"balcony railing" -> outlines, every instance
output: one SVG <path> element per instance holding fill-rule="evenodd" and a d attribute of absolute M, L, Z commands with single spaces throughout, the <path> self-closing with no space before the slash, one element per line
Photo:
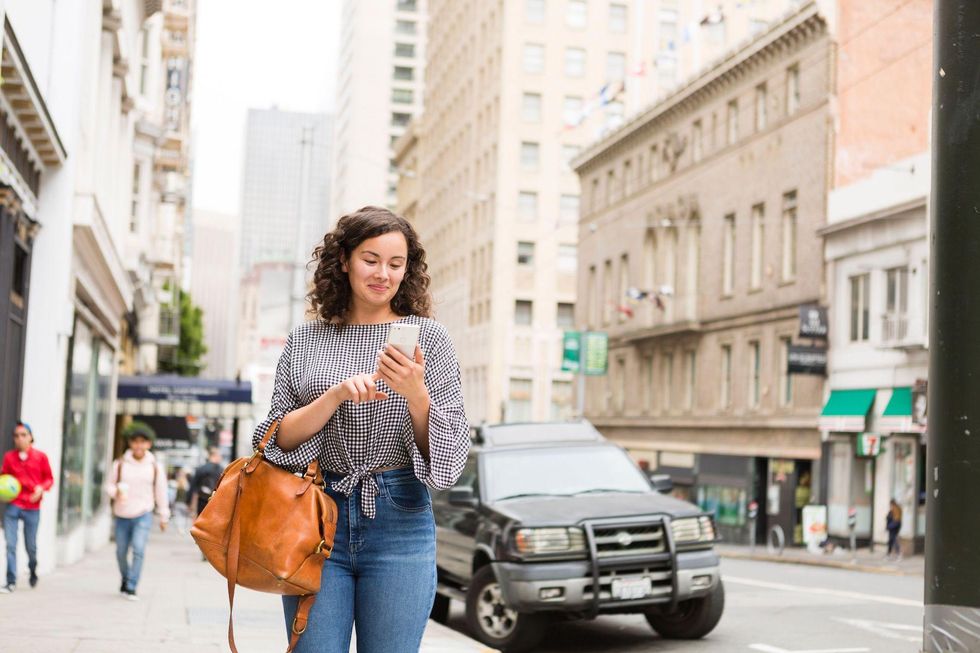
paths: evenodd
<path fill-rule="evenodd" d="M 882 338 L 885 343 L 899 343 L 907 340 L 909 333 L 909 325 L 908 316 L 903 313 L 891 313 L 882 316 Z"/>

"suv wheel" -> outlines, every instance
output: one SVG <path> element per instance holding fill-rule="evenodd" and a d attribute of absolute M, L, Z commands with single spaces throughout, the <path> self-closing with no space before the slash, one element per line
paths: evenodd
<path fill-rule="evenodd" d="M 720 579 L 711 592 L 705 597 L 678 602 L 677 611 L 670 613 L 665 613 L 650 611 L 645 614 L 647 620 L 651 627 L 663 637 L 669 639 L 699 639 L 705 636 L 714 629 L 720 620 L 724 607 L 724 589 Z"/>
<path fill-rule="evenodd" d="M 491 567 L 488 565 L 481 568 L 474 574 L 467 593 L 466 608 L 466 617 L 469 628 L 480 641 L 494 648 L 510 653 L 532 650 L 540 641 L 544 634 L 547 624 L 541 615 L 516 612 L 504 603 L 500 586 Z"/>
<path fill-rule="evenodd" d="M 432 607 L 429 618 L 444 625 L 448 620 L 450 608 L 450 601 L 449 597 L 436 593 Z"/>

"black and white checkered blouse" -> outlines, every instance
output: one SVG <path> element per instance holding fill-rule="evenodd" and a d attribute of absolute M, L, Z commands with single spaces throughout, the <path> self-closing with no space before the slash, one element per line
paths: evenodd
<path fill-rule="evenodd" d="M 451 340 L 444 326 L 430 319 L 408 315 L 396 321 L 420 325 L 419 343 L 425 359 L 424 380 L 430 396 L 428 461 L 418 450 L 406 399 L 394 392 L 381 380 L 377 387 L 389 395 L 389 399 L 356 405 L 348 400 L 343 402 L 321 431 L 293 450 L 286 451 L 278 448 L 276 432 L 264 452 L 270 462 L 293 472 L 304 471 L 312 459 L 317 458 L 322 469 L 345 474 L 345 478 L 332 484 L 332 488 L 349 496 L 361 484 L 361 508 L 364 515 L 374 518 L 378 487 L 370 471 L 380 468 L 411 465 L 420 481 L 435 489 L 446 489 L 456 482 L 465 463 L 469 447 L 469 428 L 464 409 L 459 366 Z M 378 352 L 385 347 L 390 323 L 339 326 L 321 321 L 311 321 L 297 327 L 290 333 L 277 367 L 270 414 L 255 428 L 252 444 L 256 446 L 273 420 L 280 420 L 289 412 L 310 403 L 334 385 L 354 375 L 376 372 Z"/>

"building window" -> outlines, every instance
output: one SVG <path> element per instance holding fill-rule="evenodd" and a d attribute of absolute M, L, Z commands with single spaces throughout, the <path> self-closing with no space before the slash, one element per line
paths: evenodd
<path fill-rule="evenodd" d="M 397 0 L 396 7 L 398 11 L 412 12 L 416 11 L 416 0 Z"/>
<path fill-rule="evenodd" d="M 525 44 L 523 51 L 523 66 L 524 72 L 532 74 L 542 73 L 544 70 L 544 46 L 539 44 Z"/>
<path fill-rule="evenodd" d="M 616 358 L 613 377 L 615 384 L 613 392 L 613 404 L 616 415 L 623 415 L 625 411 L 625 401 L 627 390 L 627 385 L 626 362 L 624 358 Z"/>
<path fill-rule="evenodd" d="M 756 87 L 755 96 L 755 127 L 756 131 L 761 131 L 765 129 L 767 125 L 767 85 L 764 82 Z"/>
<path fill-rule="evenodd" d="M 133 168 L 131 203 L 131 211 L 129 228 L 131 233 L 136 233 L 139 228 L 139 219 L 141 180 L 141 167 L 138 162 Z"/>
<path fill-rule="evenodd" d="M 564 421 L 572 419 L 574 412 L 573 398 L 574 396 L 572 382 L 563 380 L 553 380 L 551 386 L 552 390 L 551 405 L 551 419 L 554 421 Z"/>
<path fill-rule="evenodd" d="M 786 109 L 787 115 L 793 115 L 799 109 L 800 103 L 800 72 L 799 65 L 794 65 L 787 68 L 786 77 Z"/>
<path fill-rule="evenodd" d="M 563 163 L 570 169 L 572 160 L 577 156 L 580 151 L 580 147 L 576 145 L 571 145 L 565 144 L 561 146 L 561 155 Z"/>
<path fill-rule="evenodd" d="M 607 171 L 606 180 L 606 205 L 608 206 L 614 203 L 618 199 L 616 185 L 616 174 L 614 170 L 611 169 Z"/>
<path fill-rule="evenodd" d="M 406 126 L 411 119 L 412 115 L 408 113 L 392 113 L 391 122 L 392 126 L 401 127 Z"/>
<path fill-rule="evenodd" d="M 644 282 L 647 288 L 654 291 L 657 281 L 656 269 L 657 253 L 657 242 L 654 230 L 648 230 L 644 239 Z"/>
<path fill-rule="evenodd" d="M 591 209 L 594 213 L 600 206 L 600 201 L 601 197 L 599 188 L 600 184 L 599 176 L 592 178 L 591 187 L 591 193 L 590 197 Z"/>
<path fill-rule="evenodd" d="M 535 244 L 532 242 L 521 241 L 517 243 L 517 261 L 518 265 L 533 265 L 534 261 L 534 256 Z"/>
<path fill-rule="evenodd" d="M 780 395 L 780 405 L 784 407 L 791 405 L 793 396 L 792 377 L 788 372 L 789 351 L 792 339 L 789 336 L 780 338 L 780 356 L 779 365 Z"/>
<path fill-rule="evenodd" d="M 850 278 L 850 341 L 857 342 L 869 340 L 869 297 L 870 275 L 866 273 Z"/>
<path fill-rule="evenodd" d="M 750 288 L 754 290 L 761 288 L 763 273 L 764 247 L 764 204 L 760 203 L 752 206 L 752 230 L 751 253 L 751 283 Z"/>
<path fill-rule="evenodd" d="M 624 79 L 626 74 L 626 54 L 619 52 L 608 52 L 606 62 L 606 81 L 619 81 Z"/>
<path fill-rule="evenodd" d="M 575 314 L 574 316 L 575 307 L 573 303 L 557 303 L 556 320 L 557 327 L 570 329 L 574 328 L 575 322 Z"/>
<path fill-rule="evenodd" d="M 400 58 L 414 58 L 415 54 L 415 45 L 406 43 L 396 43 L 395 46 L 394 56 Z"/>
<path fill-rule="evenodd" d="M 581 97 L 569 96 L 565 96 L 563 100 L 563 121 L 565 125 L 570 126 L 578 125 L 582 118 L 583 106 L 583 100 Z"/>
<path fill-rule="evenodd" d="M 904 341 L 908 334 L 908 267 L 901 267 L 886 270 L 886 302 L 882 338 L 887 341 Z"/>
<path fill-rule="evenodd" d="M 678 12 L 674 9 L 664 9 L 662 8 L 659 13 L 659 50 L 662 52 L 669 52 L 674 53 L 677 49 L 678 23 Z"/>
<path fill-rule="evenodd" d="M 664 377 L 663 384 L 663 400 L 662 405 L 664 410 L 668 412 L 672 410 L 672 391 L 674 376 L 673 367 L 674 357 L 672 352 L 668 352 L 663 355 L 663 373 Z"/>
<path fill-rule="evenodd" d="M 577 223 L 579 218 L 580 202 L 579 195 L 562 194 L 560 197 L 560 204 L 559 221 L 563 224 L 570 224 Z"/>
<path fill-rule="evenodd" d="M 509 397 L 507 405 L 506 416 L 508 422 L 527 422 L 532 420 L 532 383 L 531 379 L 512 378 L 509 381 Z"/>
<path fill-rule="evenodd" d="M 525 18 L 528 23 L 537 24 L 542 24 L 545 20 L 545 0 L 526 0 L 525 5 Z"/>
<path fill-rule="evenodd" d="M 633 193 L 634 189 L 632 167 L 632 162 L 627 159 L 623 164 L 623 170 L 622 175 L 624 190 L 624 197 L 627 197 Z"/>
<path fill-rule="evenodd" d="M 392 102 L 399 104 L 411 104 L 414 100 L 414 94 L 412 89 L 400 89 L 396 88 L 392 90 Z"/>
<path fill-rule="evenodd" d="M 589 267 L 586 291 L 586 313 L 589 328 L 594 328 L 598 325 L 599 305 L 597 293 L 597 269 L 594 264 Z"/>
<path fill-rule="evenodd" d="M 604 264 L 603 275 L 603 288 L 604 292 L 603 303 L 603 317 L 602 321 L 604 325 L 608 325 L 612 320 L 612 316 L 614 304 L 614 289 L 615 285 L 613 275 L 612 260 L 606 260 Z"/>
<path fill-rule="evenodd" d="M 416 35 L 416 22 L 407 20 L 396 20 L 395 31 L 396 34 L 409 35 Z"/>
<path fill-rule="evenodd" d="M 397 81 L 414 81 L 414 68 L 405 66 L 394 66 L 393 79 Z"/>
<path fill-rule="evenodd" d="M 642 357 L 643 377 L 644 384 L 643 391 L 643 410 L 648 413 L 652 412 L 653 406 L 653 399 L 655 388 L 654 365 L 654 360 L 652 354 Z"/>
<path fill-rule="evenodd" d="M 749 406 L 754 408 L 759 406 L 760 400 L 760 390 L 761 350 L 759 341 L 753 341 L 749 342 L 750 356 L 749 398 Z"/>
<path fill-rule="evenodd" d="M 146 96 L 147 83 L 149 71 L 150 59 L 150 37 L 148 29 L 144 27 L 140 31 L 140 37 L 141 43 L 140 47 L 141 53 L 140 64 L 139 83 L 140 95 Z"/>
<path fill-rule="evenodd" d="M 694 163 L 697 163 L 701 161 L 703 154 L 703 126 L 701 120 L 697 120 L 693 123 L 692 130 L 692 158 Z"/>
<path fill-rule="evenodd" d="M 516 325 L 527 326 L 532 324 L 533 320 L 533 303 L 529 300 L 515 300 L 515 317 L 514 322 Z"/>
<path fill-rule="evenodd" d="M 524 93 L 522 97 L 522 118 L 525 122 L 534 123 L 540 122 L 541 118 L 542 95 L 536 93 Z"/>
<path fill-rule="evenodd" d="M 723 253 L 722 270 L 723 274 L 722 285 L 722 294 L 727 297 L 733 295 L 734 291 L 735 269 L 735 214 L 729 214 L 724 217 L 723 248 Z"/>
<path fill-rule="evenodd" d="M 617 310 L 618 320 L 620 323 L 625 322 L 628 318 L 626 313 L 618 309 L 619 306 L 625 304 L 625 298 L 626 292 L 629 287 L 629 259 L 628 254 L 621 254 L 619 265 L 619 274 L 618 283 L 616 291 L 616 296 L 614 299 Z"/>
<path fill-rule="evenodd" d="M 739 113 L 737 100 L 730 100 L 727 105 L 726 141 L 726 145 L 733 145 L 738 139 L 738 123 Z"/>
<path fill-rule="evenodd" d="M 797 194 L 795 190 L 783 194 L 782 229 L 782 280 L 786 282 L 794 280 L 796 276 L 797 260 L 796 247 L 797 235 Z"/>
<path fill-rule="evenodd" d="M 526 191 L 520 191 L 518 197 L 518 214 L 521 219 L 527 221 L 533 221 L 537 219 L 538 213 L 538 196 L 536 192 Z"/>
<path fill-rule="evenodd" d="M 566 22 L 567 26 L 577 29 L 584 29 L 587 24 L 587 4 L 585 0 L 568 0 L 566 7 Z"/>
<path fill-rule="evenodd" d="M 658 146 L 654 145 L 650 147 L 648 159 L 649 163 L 649 179 L 652 183 L 658 181 L 660 177 L 660 159 Z"/>
<path fill-rule="evenodd" d="M 721 346 L 721 387 L 720 400 L 722 409 L 727 409 L 731 407 L 732 403 L 732 346 L 727 344 Z"/>
<path fill-rule="evenodd" d="M 606 104 L 606 120 L 605 129 L 614 129 L 620 126 L 623 122 L 625 112 L 625 108 L 622 102 L 614 101 Z"/>
<path fill-rule="evenodd" d="M 696 351 L 690 350 L 686 352 L 686 379 L 685 408 L 689 411 L 693 409 L 694 405 L 696 382 Z"/>
<path fill-rule="evenodd" d="M 609 9 L 609 31 L 615 33 L 625 33 L 627 29 L 627 5 L 612 3 Z"/>
<path fill-rule="evenodd" d="M 540 145 L 536 142 L 528 142 L 526 141 L 521 143 L 521 150 L 520 152 L 522 168 L 526 170 L 537 170 L 540 162 Z"/>
<path fill-rule="evenodd" d="M 564 71 L 566 76 L 571 77 L 580 77 L 584 76 L 585 70 L 585 61 L 586 53 L 584 49 L 580 48 L 570 48 L 565 48 L 564 65 Z"/>
<path fill-rule="evenodd" d="M 559 244 L 557 252 L 557 270 L 562 273 L 569 273 L 574 274 L 577 269 L 577 246 L 573 244 Z"/>

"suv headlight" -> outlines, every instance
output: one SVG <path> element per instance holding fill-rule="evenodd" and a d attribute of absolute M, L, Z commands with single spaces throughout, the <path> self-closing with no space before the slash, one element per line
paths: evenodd
<path fill-rule="evenodd" d="M 514 547 L 517 552 L 523 554 L 553 554 L 576 553 L 584 552 L 586 548 L 584 532 L 581 528 L 573 527 L 566 528 L 522 528 L 517 530 L 513 536 Z"/>
<path fill-rule="evenodd" d="M 716 534 L 712 518 L 708 515 L 671 520 L 671 528 L 674 541 L 677 544 L 687 544 L 705 542 L 712 542 L 716 540 Z"/>

